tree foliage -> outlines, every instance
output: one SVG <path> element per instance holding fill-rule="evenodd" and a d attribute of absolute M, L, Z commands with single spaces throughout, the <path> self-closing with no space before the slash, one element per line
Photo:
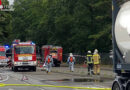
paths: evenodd
<path fill-rule="evenodd" d="M 8 12 L 0 11 L 0 44 L 8 44 L 8 42 L 10 42 L 11 35 L 12 27 L 11 25 L 12 21 L 12 17 L 10 12 Z M 6 0 L 2 0 L 2 5 L 8 5 L 9 2 Z"/>
<path fill-rule="evenodd" d="M 12 15 L 13 19 L 13 35 L 12 35 L 14 39 L 18 38 L 24 41 L 25 40 L 32 40 L 36 42 L 36 44 L 40 46 L 48 44 L 51 45 L 59 45 L 63 47 L 65 53 L 66 52 L 76 52 L 83 53 L 88 51 L 86 50 L 92 50 L 96 48 L 101 52 L 108 52 L 111 48 L 111 0 L 16 0 L 14 4 L 15 11 L 14 11 Z M 1 36 L 1 31 L 0 34 Z"/>

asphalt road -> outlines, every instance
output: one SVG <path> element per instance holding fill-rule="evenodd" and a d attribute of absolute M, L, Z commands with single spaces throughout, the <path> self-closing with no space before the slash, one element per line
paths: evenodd
<path fill-rule="evenodd" d="M 48 85 L 65 86 L 83 87 L 91 87 L 106 88 L 110 88 L 112 83 L 112 80 L 105 80 L 101 81 L 96 79 L 94 79 L 90 77 L 78 76 L 70 74 L 59 73 L 53 72 L 49 74 L 48 74 L 44 71 L 40 71 L 42 70 L 38 69 L 37 72 L 32 72 L 27 70 L 16 72 L 11 71 L 9 68 L 0 68 L 0 73 L 2 73 L 2 75 L 0 77 L 4 80 L 9 76 L 7 80 L 3 82 L 0 79 L 0 83 L 9 84 L 31 84 Z M 26 86 L 6 86 L 4 87 L 0 87 L 0 90 L 81 90 L 79 89 L 63 88 L 46 87 L 42 87 Z M 23 76 L 24 78 L 25 79 L 29 79 L 27 80 L 23 80 Z M 96 78 L 98 78 L 97 76 Z"/>

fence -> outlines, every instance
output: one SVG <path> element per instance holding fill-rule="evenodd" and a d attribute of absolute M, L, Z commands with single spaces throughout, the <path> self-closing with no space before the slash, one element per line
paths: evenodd
<path fill-rule="evenodd" d="M 101 64 L 104 65 L 112 65 L 112 59 L 110 58 L 110 54 L 108 53 L 100 53 L 101 59 Z M 81 55 L 74 53 L 73 55 L 75 56 L 76 62 L 74 63 L 79 64 L 83 64 L 86 59 L 86 55 Z M 67 62 L 67 57 L 68 59 L 69 54 L 63 54 L 63 62 Z"/>

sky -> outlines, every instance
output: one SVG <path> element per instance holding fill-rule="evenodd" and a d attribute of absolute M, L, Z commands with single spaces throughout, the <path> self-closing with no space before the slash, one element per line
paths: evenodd
<path fill-rule="evenodd" d="M 13 4 L 14 0 L 8 0 L 11 6 Z"/>

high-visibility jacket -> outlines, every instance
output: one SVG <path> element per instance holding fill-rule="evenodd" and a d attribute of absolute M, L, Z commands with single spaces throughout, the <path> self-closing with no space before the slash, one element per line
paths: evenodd
<path fill-rule="evenodd" d="M 45 60 L 45 64 L 53 64 L 53 58 L 51 56 L 47 56 Z"/>
<path fill-rule="evenodd" d="M 70 62 L 72 62 L 70 63 L 75 62 L 75 57 L 73 56 L 69 56 L 67 60 L 68 64 Z"/>
<path fill-rule="evenodd" d="M 50 63 L 51 61 L 49 57 L 47 63 Z"/>
<path fill-rule="evenodd" d="M 92 56 L 93 55 L 89 54 L 87 56 L 87 64 L 92 64 L 93 62 Z"/>
<path fill-rule="evenodd" d="M 93 63 L 96 64 L 100 64 L 100 55 L 98 54 L 94 54 L 93 57 Z"/>
<path fill-rule="evenodd" d="M 70 57 L 70 62 L 73 62 L 73 57 Z"/>

